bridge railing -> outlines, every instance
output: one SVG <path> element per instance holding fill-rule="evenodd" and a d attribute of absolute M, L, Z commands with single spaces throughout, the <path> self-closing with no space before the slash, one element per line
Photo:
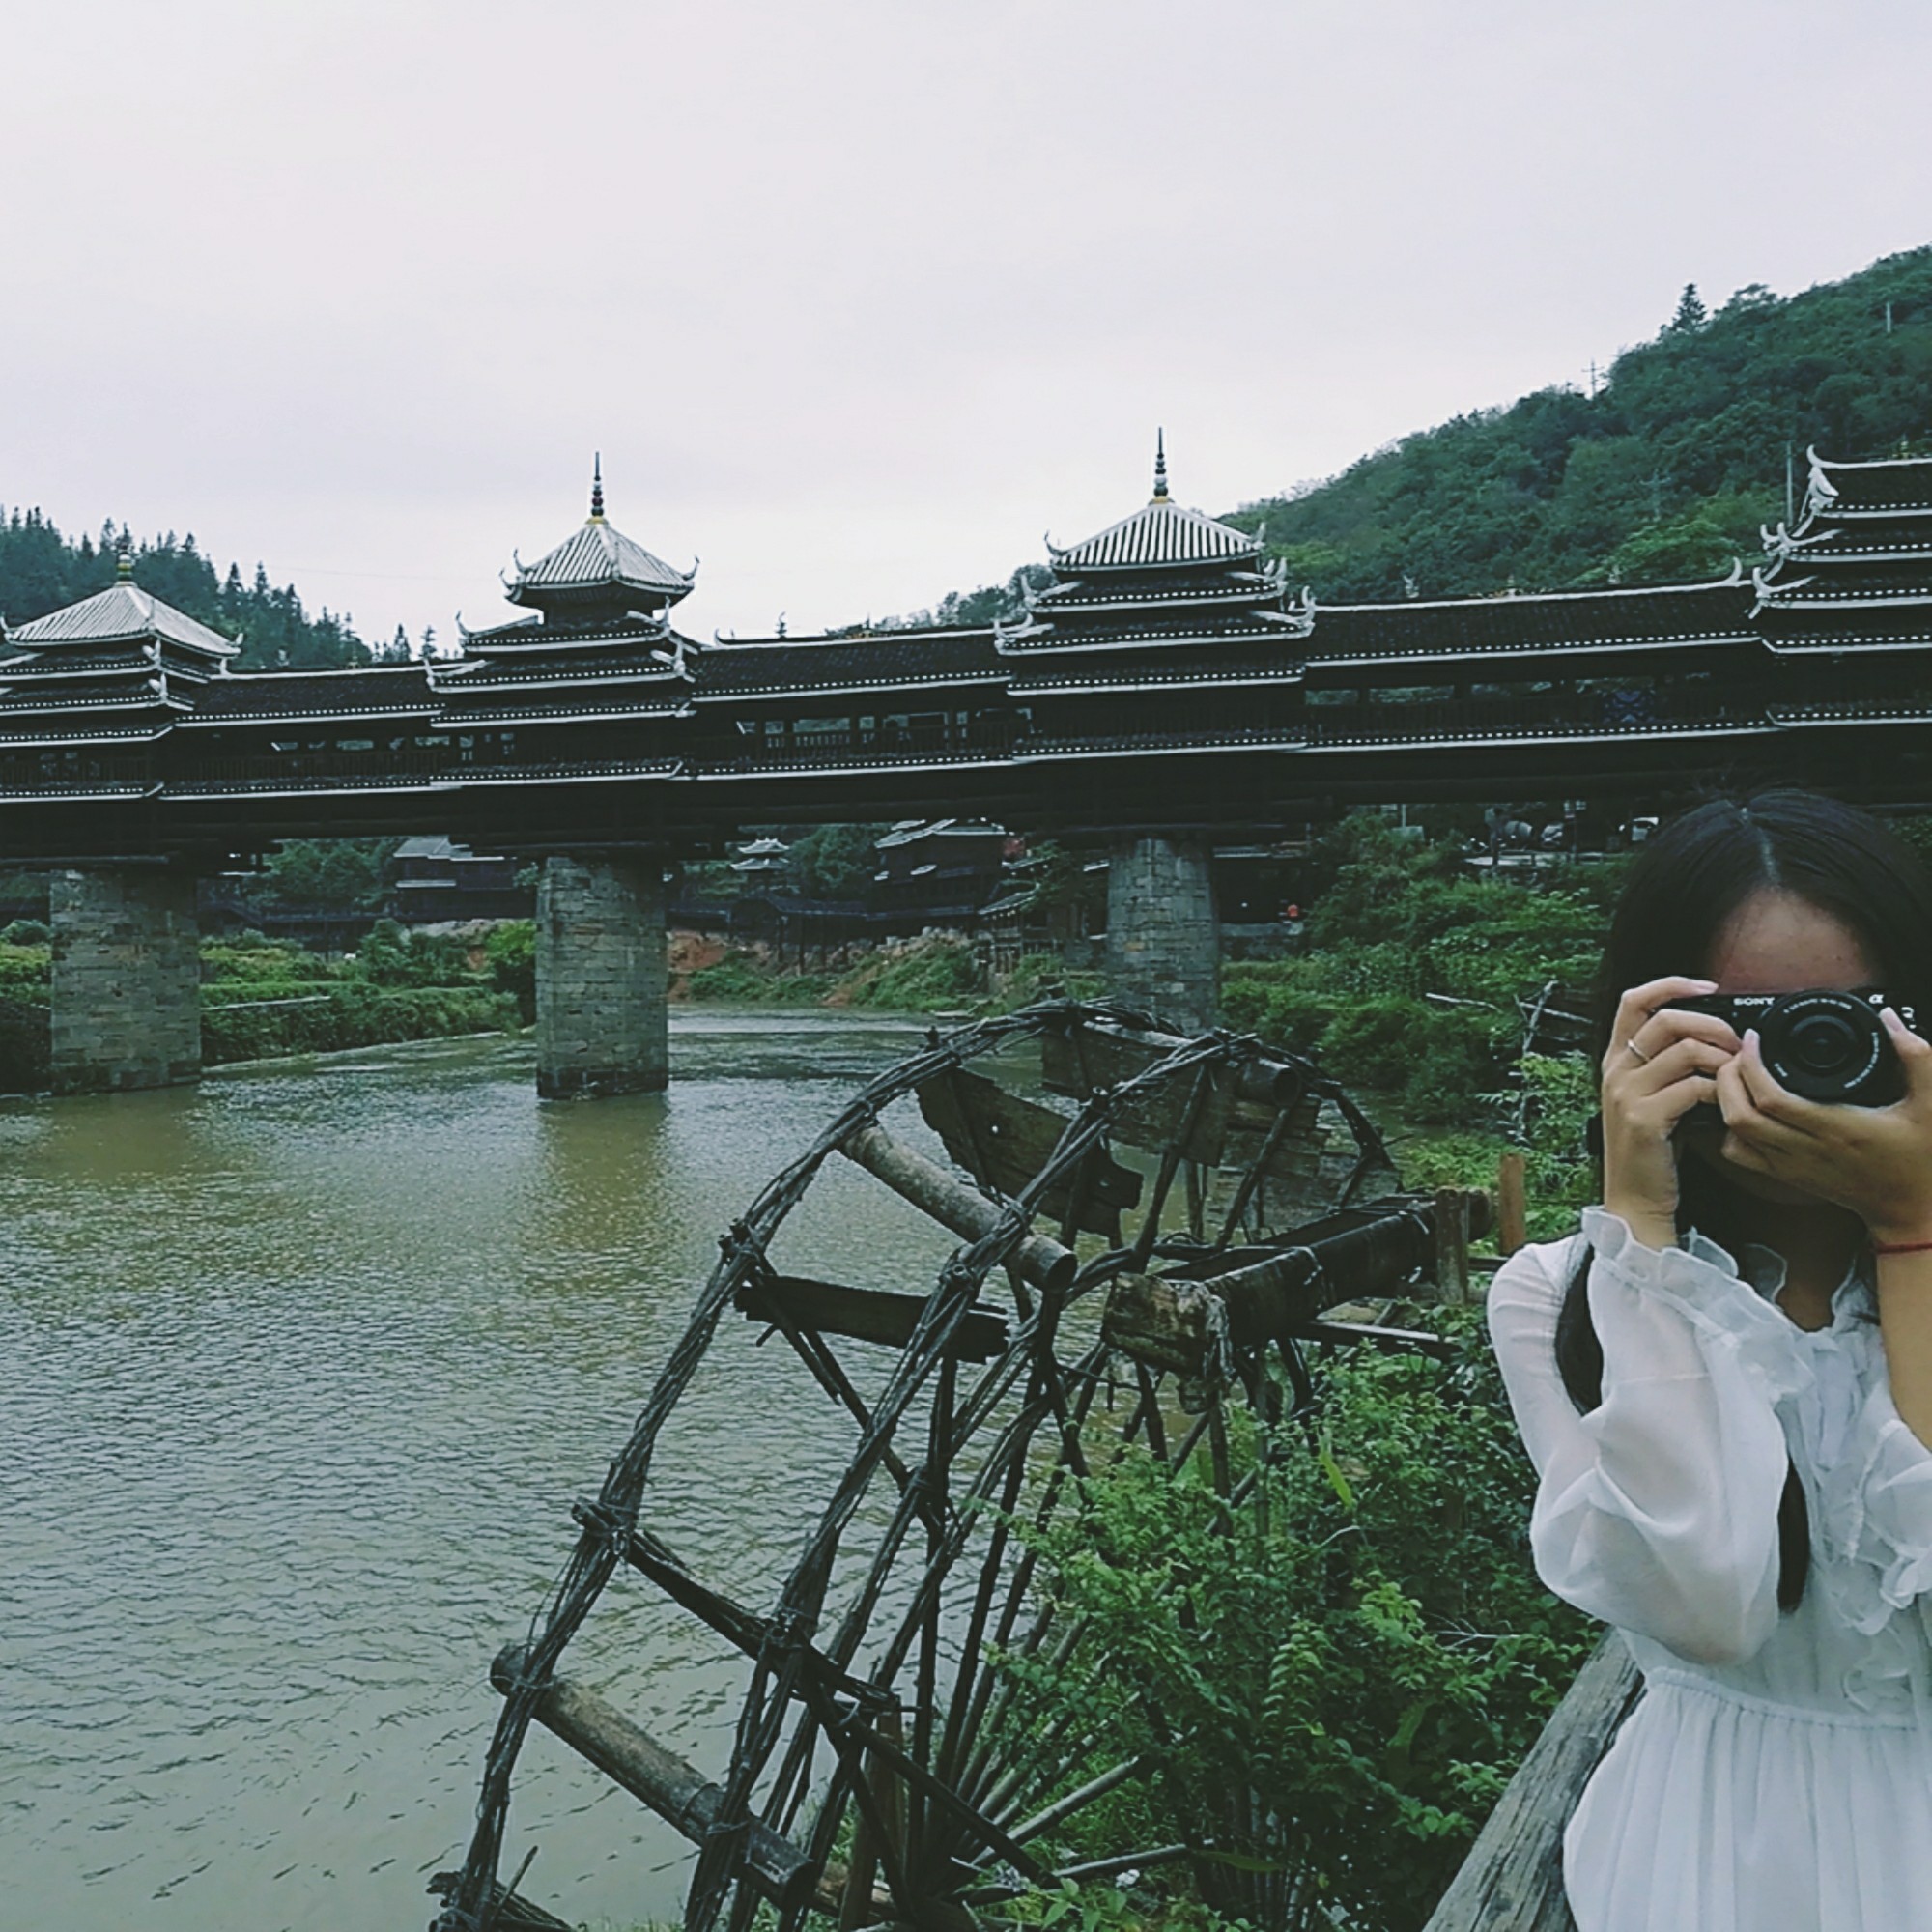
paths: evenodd
<path fill-rule="evenodd" d="M 867 730 L 850 727 L 745 740 L 734 748 L 735 755 L 705 758 L 706 770 L 728 772 L 804 770 L 858 763 L 942 762 L 1010 755 L 1019 730 L 1018 720 L 1008 724 L 954 727 L 889 727 Z"/>
<path fill-rule="evenodd" d="M 44 792 L 54 794 L 106 784 L 146 785 L 155 781 L 155 769 L 146 753 L 105 753 L 90 755 L 52 752 L 44 753 L 0 756 L 0 793 Z"/>
<path fill-rule="evenodd" d="M 1311 746 L 1331 747 L 1378 744 L 1556 738 L 1766 727 L 1769 722 L 1763 696 L 1752 692 L 1681 691 L 1633 689 L 1585 694 L 1561 694 L 1515 698 L 1452 699 L 1414 703 L 1311 705 L 1307 712 L 1307 741 Z"/>

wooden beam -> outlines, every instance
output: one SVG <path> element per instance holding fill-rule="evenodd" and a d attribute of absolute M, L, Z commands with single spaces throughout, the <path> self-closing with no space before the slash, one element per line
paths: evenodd
<path fill-rule="evenodd" d="M 1224 1254 L 1225 1272 L 1202 1275 L 1191 1269 L 1159 1276 L 1124 1272 L 1109 1287 L 1102 1336 L 1137 1360 L 1190 1376 L 1201 1376 L 1207 1364 L 1211 1300 L 1225 1304 L 1230 1340 L 1247 1350 L 1281 1337 L 1306 1334 L 1322 1312 L 1348 1300 L 1386 1295 L 1442 1252 L 1437 1231 L 1441 1204 L 1396 1200 L 1376 1210 L 1343 1210 L 1300 1231 L 1297 1244 L 1259 1255 L 1253 1249 Z M 1454 1228 L 1483 1197 L 1450 1191 L 1449 1217 Z"/>
<path fill-rule="evenodd" d="M 748 1318 L 899 1349 L 906 1347 L 926 1305 L 926 1296 L 867 1290 L 779 1274 L 764 1280 L 749 1279 L 736 1290 L 736 1304 Z M 956 1359 L 982 1363 L 1004 1353 L 1009 1343 L 1009 1323 L 998 1308 L 977 1303 L 962 1319 L 946 1351 Z"/>
<path fill-rule="evenodd" d="M 876 1124 L 859 1128 L 840 1145 L 841 1152 L 955 1235 L 974 1243 L 991 1234 L 1003 1211 L 991 1199 L 964 1185 L 932 1162 L 899 1144 Z M 1071 1285 L 1079 1264 L 1073 1252 L 1046 1236 L 1035 1234 L 1023 1236 L 1007 1263 L 1034 1287 L 1060 1293 Z"/>
<path fill-rule="evenodd" d="M 587 1690 L 568 1680 L 554 1678 L 543 1691 L 534 1713 L 539 1722 L 656 1812 L 694 1844 L 701 1843 L 717 1821 L 722 1789 Z M 786 1912 L 813 1896 L 818 1876 L 805 1853 L 760 1821 L 752 1818 L 746 1825 L 739 1870 L 755 1890 Z M 507 1696 L 521 1677 L 525 1657 L 524 1647 L 512 1644 L 499 1653 L 491 1669 L 492 1685 Z"/>

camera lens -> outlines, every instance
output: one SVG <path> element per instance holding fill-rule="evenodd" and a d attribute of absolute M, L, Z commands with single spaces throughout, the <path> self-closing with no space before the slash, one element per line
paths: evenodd
<path fill-rule="evenodd" d="M 1838 1014 L 1812 1014 L 1798 1021 L 1788 1036 L 1786 1050 L 1792 1061 L 1813 1074 L 1823 1075 L 1858 1066 L 1865 1057 L 1862 1044 Z"/>
<path fill-rule="evenodd" d="M 1869 1003 L 1853 994 L 1821 989 L 1785 995 L 1773 1002 L 1760 1020 L 1759 1031 L 1765 1065 L 1782 1086 L 1804 1098 L 1826 1103 L 1885 1104 L 1899 1092 L 1898 1065 L 1883 1027 Z"/>

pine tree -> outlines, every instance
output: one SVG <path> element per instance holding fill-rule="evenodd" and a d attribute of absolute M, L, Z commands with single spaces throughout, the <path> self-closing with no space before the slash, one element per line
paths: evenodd
<path fill-rule="evenodd" d="M 1685 288 L 1666 332 L 1676 334 L 1695 334 L 1703 328 L 1708 320 L 1708 312 L 1694 283 L 1688 283 Z"/>

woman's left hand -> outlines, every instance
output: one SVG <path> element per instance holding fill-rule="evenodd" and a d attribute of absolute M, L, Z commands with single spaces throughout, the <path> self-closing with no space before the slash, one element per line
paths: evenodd
<path fill-rule="evenodd" d="M 1932 1043 L 1912 1032 L 1889 1007 L 1881 1015 L 1903 1067 L 1907 1091 L 1901 1101 L 1880 1108 L 1810 1102 L 1784 1090 L 1765 1066 L 1756 1031 L 1746 1033 L 1743 1048 L 1716 1075 L 1718 1097 L 1727 1130 L 1721 1153 L 1729 1161 L 1849 1208 L 1862 1217 L 1874 1241 L 1885 1244 L 1932 1240 Z"/>

